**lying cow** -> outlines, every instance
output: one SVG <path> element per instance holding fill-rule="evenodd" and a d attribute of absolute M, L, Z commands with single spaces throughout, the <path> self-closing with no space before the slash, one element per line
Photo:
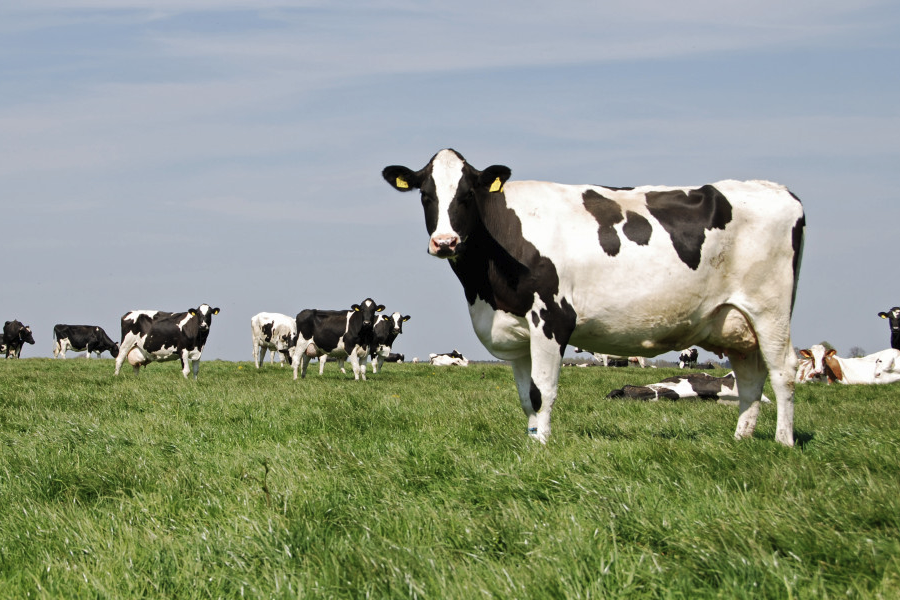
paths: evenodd
<path fill-rule="evenodd" d="M 433 353 L 429 354 L 431 364 L 435 366 L 468 366 L 469 361 L 460 353 L 455 349 L 449 353 Z"/>
<path fill-rule="evenodd" d="M 220 312 L 220 308 L 212 308 L 207 304 L 201 304 L 198 308 L 178 313 L 150 310 L 131 311 L 122 317 L 122 339 L 116 360 L 115 375 L 119 374 L 122 365 L 127 358 L 137 374 L 140 367 L 156 361 L 181 360 L 183 376 L 187 379 L 190 371 L 197 380 L 201 355 L 209 334 L 212 317 Z"/>
<path fill-rule="evenodd" d="M 608 354 L 596 353 L 590 353 L 595 361 L 606 367 L 626 367 L 633 364 L 642 368 L 646 368 L 646 358 L 642 356 L 627 356 L 629 357 Z M 575 348 L 575 353 L 588 352 L 590 351 L 579 348 Z"/>
<path fill-rule="evenodd" d="M 717 377 L 701 372 L 671 377 L 658 382 L 644 386 L 627 386 L 611 391 L 606 398 L 619 398 L 639 400 L 659 400 L 663 399 L 676 400 L 690 398 L 698 398 L 706 400 L 737 400 L 739 396 L 734 371 L 722 377 Z M 763 395 L 760 400 L 767 403 L 771 401 Z"/>
<path fill-rule="evenodd" d="M 891 333 L 890 342 L 892 349 L 900 349 L 900 307 L 892 307 L 889 311 L 879 312 L 878 316 L 884 319 L 888 319 Z"/>
<path fill-rule="evenodd" d="M 679 358 L 679 368 L 696 368 L 699 354 L 697 348 L 689 348 L 681 351 Z"/>
<path fill-rule="evenodd" d="M 376 304 L 370 297 L 359 304 L 352 305 L 350 310 L 336 311 L 332 310 L 308 309 L 301 311 L 296 318 L 298 339 L 292 355 L 293 377 L 297 380 L 299 368 L 301 378 L 305 378 L 308 365 L 312 357 L 320 357 L 320 374 L 323 368 L 325 356 L 341 359 L 347 359 L 350 363 L 356 380 L 366 380 L 365 364 L 373 339 L 373 328 L 378 312 L 384 311 L 384 305 Z"/>
<path fill-rule="evenodd" d="M 66 352 L 70 350 L 77 352 L 86 352 L 85 358 L 90 358 L 92 353 L 96 353 L 98 358 L 105 351 L 109 352 L 114 359 L 118 356 L 119 347 L 100 326 L 75 325 L 57 324 L 54 328 L 54 344 L 53 353 L 54 357 L 66 358 Z"/>
<path fill-rule="evenodd" d="M 271 362 L 274 366 L 275 353 L 280 353 L 282 357 L 281 365 L 289 364 L 291 360 L 291 350 L 296 343 L 297 332 L 296 320 L 284 314 L 276 313 L 261 312 L 251 318 L 251 331 L 253 347 L 253 358 L 256 369 L 260 368 L 267 350 L 271 350 Z"/>
<path fill-rule="evenodd" d="M 847 358 L 837 357 L 835 349 L 827 349 L 822 345 L 818 344 L 799 351 L 802 359 L 798 369 L 798 380 L 807 381 L 818 376 L 824 376 L 828 383 L 837 382 L 845 384 L 885 384 L 900 381 L 900 351 L 892 348 L 858 358 Z"/>
<path fill-rule="evenodd" d="M 26 326 L 16 319 L 11 321 L 6 321 L 4 325 L 2 339 L 2 347 L 5 354 L 5 358 L 20 358 L 22 348 L 25 343 L 31 344 L 35 344 L 32 332 L 30 326 Z"/>
<path fill-rule="evenodd" d="M 428 253 L 446 260 L 461 284 L 475 333 L 487 350 L 497 358 L 510 361 L 529 436 L 545 443 L 551 434 L 551 413 L 557 394 L 560 367 L 567 344 L 617 355 L 654 355 L 695 345 L 729 358 L 740 384 L 741 394 L 735 438 L 750 437 L 757 423 L 762 390 L 768 375 L 778 403 L 775 440 L 793 446 L 793 392 L 797 361 L 790 339 L 790 321 L 798 282 L 806 220 L 800 201 L 785 187 L 768 181 L 725 181 L 699 186 L 619 188 L 534 181 L 509 181 L 511 170 L 502 164 L 478 170 L 453 149 L 443 149 L 418 171 L 397 164 L 383 168 L 382 177 L 399 192 L 419 190 L 428 236 Z"/>

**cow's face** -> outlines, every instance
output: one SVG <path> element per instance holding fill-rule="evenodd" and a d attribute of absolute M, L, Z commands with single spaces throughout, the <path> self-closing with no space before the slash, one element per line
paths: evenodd
<path fill-rule="evenodd" d="M 374 301 L 370 298 L 368 298 L 361 303 L 352 305 L 351 309 L 360 315 L 362 319 L 362 330 L 370 330 L 374 325 L 377 316 L 376 313 L 381 312 L 385 309 L 384 305 L 376 305 Z"/>
<path fill-rule="evenodd" d="M 821 344 L 816 344 L 807 349 L 800 350 L 801 357 L 812 361 L 812 367 L 808 372 L 808 379 L 820 376 L 824 374 L 825 364 L 826 359 L 837 353 L 834 349 L 828 350 Z"/>
<path fill-rule="evenodd" d="M 20 341 L 26 343 L 34 345 L 35 341 L 30 327 L 25 327 L 20 330 L 19 337 Z"/>
<path fill-rule="evenodd" d="M 210 326 L 211 326 L 212 316 L 218 314 L 220 310 L 219 308 L 212 308 L 207 304 L 202 304 L 196 309 L 192 309 L 188 311 L 190 315 L 198 317 L 199 321 L 199 330 L 209 330 Z"/>
<path fill-rule="evenodd" d="M 425 168 L 417 172 L 401 166 L 388 166 L 381 172 L 387 182 L 400 191 L 420 190 L 425 215 L 426 229 L 429 234 L 428 254 L 442 258 L 454 258 L 464 251 L 466 240 L 473 231 L 482 225 L 478 202 L 487 199 L 491 193 L 500 193 L 511 171 L 505 166 L 493 166 L 483 171 L 479 171 L 470 166 L 460 154 L 448 148 L 437 153 Z"/>
<path fill-rule="evenodd" d="M 108 349 L 110 353 L 113 358 L 117 358 L 120 350 L 119 345 L 115 343 L 113 343 L 112 347 Z"/>
<path fill-rule="evenodd" d="M 397 335 L 402 334 L 402 323 L 409 320 L 411 316 L 402 316 L 399 312 L 395 312 L 390 316 L 391 326 L 391 333 Z"/>

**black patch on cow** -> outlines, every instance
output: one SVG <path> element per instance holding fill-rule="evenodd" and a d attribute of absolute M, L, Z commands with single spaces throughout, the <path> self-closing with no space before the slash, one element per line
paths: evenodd
<path fill-rule="evenodd" d="M 263 339 L 270 344 L 272 341 L 274 326 L 274 322 L 270 321 L 263 324 L 261 328 L 261 332 L 263 333 L 264 337 Z"/>
<path fill-rule="evenodd" d="M 530 386 L 530 390 L 529 395 L 532 407 L 535 412 L 540 411 L 542 404 L 542 397 L 541 393 L 539 389 L 532 379 Z"/>
<path fill-rule="evenodd" d="M 692 270 L 696 270 L 700 265 L 702 248 L 707 230 L 722 229 L 732 220 L 732 207 L 725 196 L 711 184 L 687 192 L 676 190 L 660 192 L 647 192 L 646 197 L 648 209 L 670 236 L 675 250 L 680 259 Z"/>
<path fill-rule="evenodd" d="M 802 215 L 795 224 L 792 230 L 792 237 L 793 259 L 792 264 L 795 282 L 794 292 L 793 293 L 791 306 L 793 311 L 794 302 L 796 295 L 796 282 L 799 276 L 800 263 L 801 259 L 805 226 L 805 215 Z"/>
<path fill-rule="evenodd" d="M 631 241 L 641 246 L 645 246 L 649 243 L 652 232 L 652 227 L 647 219 L 643 216 L 632 211 L 626 211 L 626 221 L 622 229 L 626 237 Z"/>
<path fill-rule="evenodd" d="M 622 398 L 640 400 L 649 400 L 658 398 L 656 392 L 651 388 L 643 386 L 637 386 L 627 385 L 622 388 L 613 390 L 605 397 L 610 398 Z"/>
<path fill-rule="evenodd" d="M 617 202 L 603 196 L 594 190 L 589 189 L 583 193 L 583 204 L 586 210 L 592 214 L 598 223 L 598 237 L 601 247 L 608 256 L 616 256 L 621 248 L 621 242 L 614 226 L 624 220 L 621 207 Z"/>
<path fill-rule="evenodd" d="M 532 321 L 535 327 L 539 326 L 540 321 L 540 317 L 538 313 L 535 311 L 531 311 Z"/>
<path fill-rule="evenodd" d="M 658 398 L 663 399 L 663 398 L 672 400 L 676 400 L 681 399 L 677 392 L 668 388 L 657 389 L 657 394 Z"/>

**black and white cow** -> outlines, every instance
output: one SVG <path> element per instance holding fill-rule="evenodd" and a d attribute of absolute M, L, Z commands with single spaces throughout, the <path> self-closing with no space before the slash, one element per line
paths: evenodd
<path fill-rule="evenodd" d="M 403 363 L 405 360 L 405 354 L 399 353 L 390 353 L 384 358 L 384 362 L 389 363 Z"/>
<path fill-rule="evenodd" d="M 697 348 L 688 348 L 681 351 L 679 359 L 679 368 L 696 368 L 699 354 Z"/>
<path fill-rule="evenodd" d="M 183 374 L 186 379 L 192 370 L 194 379 L 197 379 L 200 358 L 209 334 L 212 317 L 220 312 L 220 308 L 212 308 L 207 304 L 202 304 L 197 308 L 192 308 L 185 312 L 173 313 L 161 311 L 138 310 L 127 313 L 122 317 L 122 340 L 116 361 L 115 374 L 117 376 L 126 358 L 137 374 L 140 367 L 156 361 L 181 360 Z"/>
<path fill-rule="evenodd" d="M 92 353 L 96 353 L 99 358 L 103 351 L 108 351 L 114 359 L 118 356 L 119 347 L 100 326 L 56 324 L 54 328 L 54 342 L 53 355 L 65 359 L 67 350 L 72 350 L 76 352 L 86 352 L 86 358 L 90 358 Z"/>
<path fill-rule="evenodd" d="M 366 380 L 365 364 L 373 339 L 373 327 L 378 313 L 385 309 L 384 305 L 376 304 L 370 297 L 359 304 L 352 305 L 350 310 L 335 311 L 331 310 L 307 309 L 299 312 L 296 318 L 298 337 L 292 358 L 294 377 L 296 381 L 300 368 L 300 377 L 305 378 L 307 368 L 311 358 L 328 356 L 339 359 L 345 359 L 350 362 L 356 380 Z M 319 367 L 325 366 L 323 361 Z"/>
<path fill-rule="evenodd" d="M 645 386 L 635 386 L 627 385 L 622 388 L 611 391 L 606 398 L 619 398 L 639 400 L 659 400 L 663 399 L 676 400 L 690 398 L 697 398 L 707 400 L 737 400 L 739 396 L 733 371 L 722 377 L 716 377 L 702 372 L 666 378 L 657 383 L 649 384 Z M 761 401 L 768 403 L 769 399 L 762 395 Z"/>
<path fill-rule="evenodd" d="M 695 345 L 729 356 L 741 389 L 736 438 L 752 436 L 759 412 L 761 392 L 768 372 L 778 404 L 776 440 L 793 446 L 793 381 L 798 363 L 789 335 L 806 222 L 800 201 L 783 186 L 765 181 L 725 181 L 698 187 L 650 186 L 624 189 L 532 181 L 509 181 L 510 168 L 497 165 L 478 171 L 455 150 L 441 150 L 418 172 L 402 166 L 387 166 L 381 174 L 398 191 L 420 190 L 429 240 L 427 252 L 448 262 L 462 284 L 476 336 L 494 356 L 511 362 L 529 434 L 544 443 L 548 438 L 563 352 L 568 344 L 603 353 L 650 356 Z"/>
<path fill-rule="evenodd" d="M 267 350 L 271 350 L 271 361 L 274 365 L 274 358 L 276 353 L 280 353 L 282 357 L 282 366 L 291 362 L 291 349 L 295 346 L 297 335 L 296 320 L 284 314 L 276 313 L 261 312 L 251 318 L 251 328 L 253 348 L 253 357 L 255 366 L 258 370 L 263 362 Z"/>
<path fill-rule="evenodd" d="M 456 350 L 455 349 L 449 353 L 430 353 L 429 355 L 430 363 L 435 366 L 468 366 L 469 360 Z"/>
<path fill-rule="evenodd" d="M 889 311 L 879 312 L 878 316 L 884 319 L 888 319 L 891 333 L 890 342 L 891 348 L 900 350 L 900 307 L 892 307 Z"/>
<path fill-rule="evenodd" d="M 11 321 L 6 321 L 3 328 L 2 347 L 5 354 L 5 358 L 20 358 L 22 346 L 26 343 L 34 345 L 35 343 L 30 326 L 26 326 L 16 319 Z"/>
<path fill-rule="evenodd" d="M 394 312 L 389 316 L 379 315 L 373 330 L 373 342 L 370 350 L 372 362 L 372 369 L 373 373 L 377 373 L 382 367 L 384 363 L 391 354 L 392 345 L 396 339 L 402 332 L 402 324 L 412 318 L 408 315 L 404 316 L 398 312 Z"/>

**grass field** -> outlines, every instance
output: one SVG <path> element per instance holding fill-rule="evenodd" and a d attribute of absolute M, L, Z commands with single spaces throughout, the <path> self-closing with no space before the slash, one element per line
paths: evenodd
<path fill-rule="evenodd" d="M 0 361 L 0 598 L 118 598 L 139 596 L 177 598 L 900 598 L 900 438 L 897 421 L 900 386 L 851 387 L 810 383 L 796 392 L 795 449 L 774 442 L 775 406 L 764 406 L 754 440 L 733 441 L 737 409 L 708 402 L 633 402 L 605 400 L 606 392 L 621 385 L 648 383 L 676 373 L 677 369 L 563 369 L 549 445 L 528 441 L 509 366 L 476 364 L 466 368 L 434 368 L 428 365 L 391 365 L 362 383 L 328 365 L 325 376 L 293 382 L 287 369 L 214 361 L 201 363 L 199 382 L 183 380 L 177 363 L 153 364 L 136 377 L 128 372 L 115 379 L 112 360 L 29 359 Z"/>

